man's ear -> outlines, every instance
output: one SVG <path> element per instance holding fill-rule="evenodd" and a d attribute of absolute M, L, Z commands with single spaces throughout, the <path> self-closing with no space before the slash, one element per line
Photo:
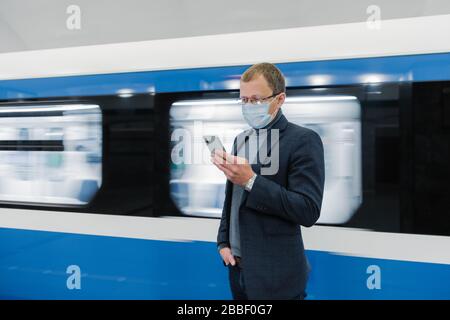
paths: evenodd
<path fill-rule="evenodd" d="M 284 103 L 286 98 L 286 95 L 287 94 L 283 93 L 279 95 L 278 102 L 280 108 Z"/>

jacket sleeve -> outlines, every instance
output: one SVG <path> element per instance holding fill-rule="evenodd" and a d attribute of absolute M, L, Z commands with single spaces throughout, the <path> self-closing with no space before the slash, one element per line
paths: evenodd
<path fill-rule="evenodd" d="M 294 151 L 290 154 L 287 186 L 286 188 L 263 176 L 258 175 L 249 194 L 246 202 L 246 206 L 264 214 L 274 215 L 303 226 L 309 227 L 315 224 L 319 218 L 322 202 L 324 183 L 324 154 L 322 141 L 320 137 L 316 132 L 310 130 L 301 136 L 300 141 Z"/>
<path fill-rule="evenodd" d="M 229 234 L 228 230 L 229 226 L 227 210 L 228 210 L 228 206 L 227 204 L 228 202 L 229 192 L 227 192 L 229 189 L 230 180 L 229 182 L 227 179 L 225 191 L 226 189 L 225 199 L 222 211 L 222 214 L 219 227 L 218 229 L 217 240 L 217 245 L 219 250 L 224 247 L 228 247 L 230 246 L 229 241 Z"/>

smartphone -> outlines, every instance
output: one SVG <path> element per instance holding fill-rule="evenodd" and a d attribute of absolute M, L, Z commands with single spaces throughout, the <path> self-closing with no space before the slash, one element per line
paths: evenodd
<path fill-rule="evenodd" d="M 212 136 L 203 136 L 203 138 L 211 153 L 211 154 L 214 153 L 215 150 L 223 150 L 225 153 L 226 151 L 219 137 L 214 135 Z"/>

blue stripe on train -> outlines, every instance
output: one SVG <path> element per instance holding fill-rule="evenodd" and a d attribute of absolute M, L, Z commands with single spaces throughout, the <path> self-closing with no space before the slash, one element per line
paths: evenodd
<path fill-rule="evenodd" d="M 150 89 L 156 92 L 178 92 L 208 90 L 224 90 L 229 89 L 230 81 L 237 80 L 247 66 L 234 66 L 230 67 L 221 67 L 160 71 L 123 73 L 94 75 L 0 81 L 0 99 L 17 99 L 74 96 L 85 96 L 114 94 L 121 89 L 130 89 L 137 93 L 145 93 Z M 310 76 L 315 75 L 327 75 L 327 85 L 345 85 L 363 83 L 367 77 L 375 77 L 382 82 L 450 80 L 450 53 L 441 53 L 437 54 L 411 55 L 402 56 L 335 60 L 306 62 L 284 63 L 278 64 L 285 75 L 289 86 L 313 86 L 315 80 Z"/>
<path fill-rule="evenodd" d="M 81 299 L 230 299 L 230 295 L 226 270 L 221 263 L 214 243 L 206 242 L 180 242 L 162 241 L 38 231 L 0 228 L 0 298 Z M 313 269 L 308 288 L 309 299 L 450 299 L 450 265 L 352 257 L 317 251 L 307 251 Z M 68 290 L 66 283 L 69 276 L 66 272 L 68 265 L 78 265 L 81 270 L 81 289 Z M 380 289 L 368 289 L 367 280 L 371 275 L 367 273 L 367 268 L 374 265 L 380 269 Z"/>

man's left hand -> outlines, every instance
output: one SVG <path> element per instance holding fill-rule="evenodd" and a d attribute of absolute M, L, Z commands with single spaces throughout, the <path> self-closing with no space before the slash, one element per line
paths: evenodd
<path fill-rule="evenodd" d="M 232 155 L 220 150 L 215 150 L 214 154 L 212 155 L 211 160 L 216 167 L 217 167 L 226 175 L 227 179 L 234 183 L 239 185 L 244 186 L 248 181 L 254 174 L 253 170 L 248 162 L 246 158 L 239 157 Z"/>

